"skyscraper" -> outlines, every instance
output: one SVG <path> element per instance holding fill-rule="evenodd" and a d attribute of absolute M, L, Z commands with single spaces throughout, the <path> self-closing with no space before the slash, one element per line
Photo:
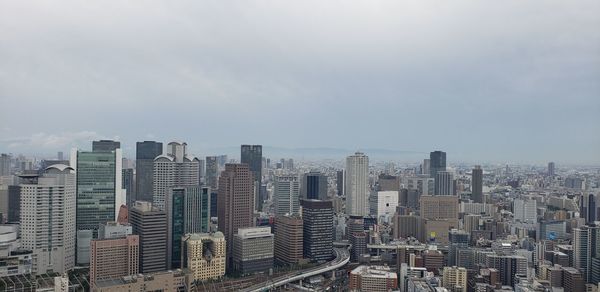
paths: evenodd
<path fill-rule="evenodd" d="M 7 154 L 3 153 L 1 154 L 0 155 L 0 177 L 2 176 L 6 176 L 10 175 L 10 171 L 11 157 Z"/>
<path fill-rule="evenodd" d="M 302 214 L 303 224 L 303 251 L 304 257 L 317 262 L 323 262 L 332 258 L 333 240 L 333 206 L 331 201 L 309 200 L 302 200 L 301 204 L 303 208 Z"/>
<path fill-rule="evenodd" d="M 206 185 L 212 189 L 216 189 L 218 187 L 219 167 L 217 156 L 207 156 L 206 159 Z"/>
<path fill-rule="evenodd" d="M 440 196 L 449 196 L 454 195 L 454 180 L 453 175 L 451 172 L 445 171 L 438 171 L 435 176 L 435 195 Z"/>
<path fill-rule="evenodd" d="M 513 211 L 514 219 L 522 222 L 526 222 L 533 223 L 537 222 L 537 201 L 532 199 L 515 199 L 513 202 Z"/>
<path fill-rule="evenodd" d="M 224 234 L 226 242 L 233 243 L 233 237 L 239 228 L 253 227 L 253 178 L 248 165 L 243 163 L 241 164 L 226 164 L 225 169 L 221 174 L 219 178 L 218 195 L 218 229 Z M 228 268 L 231 263 L 232 245 L 228 244 L 227 246 Z"/>
<path fill-rule="evenodd" d="M 134 202 L 138 200 L 151 202 L 153 199 L 153 195 L 154 159 L 163 154 L 163 144 L 160 142 L 150 141 L 136 142 L 136 176 L 135 174 L 136 184 L 135 193 L 130 201 L 130 202 Z"/>
<path fill-rule="evenodd" d="M 430 220 L 447 219 L 451 219 L 458 220 L 458 215 L 459 211 L 458 204 L 458 197 L 452 196 L 421 196 L 420 209 L 420 215 L 424 218 Z"/>
<path fill-rule="evenodd" d="M 303 257 L 303 225 L 302 218 L 298 216 L 280 216 L 276 218 L 274 233 L 274 257 L 277 262 L 284 265 L 297 265 Z"/>
<path fill-rule="evenodd" d="M 109 140 L 101 140 L 97 141 L 93 141 L 92 144 L 92 151 L 97 152 L 111 152 L 121 148 L 120 143 L 119 141 Z"/>
<path fill-rule="evenodd" d="M 350 215 L 369 216 L 369 205 L 368 201 L 369 193 L 368 177 L 369 171 L 369 160 L 367 156 L 360 152 L 356 152 L 355 154 L 347 157 L 346 160 L 345 190 L 346 198 L 346 213 Z"/>
<path fill-rule="evenodd" d="M 187 143 L 170 142 L 167 147 L 167 154 L 156 157 L 154 161 L 153 198 L 153 204 L 161 210 L 165 209 L 166 195 L 170 188 L 177 187 L 200 186 L 199 173 L 200 164 L 199 159 L 187 153 Z"/>
<path fill-rule="evenodd" d="M 585 219 L 586 224 L 592 223 L 598 220 L 599 210 L 598 211 L 599 205 L 598 196 L 592 193 L 582 194 L 580 197 L 580 217 Z"/>
<path fill-rule="evenodd" d="M 426 175 L 430 175 L 430 159 L 424 159 L 423 161 L 421 174 Z"/>
<path fill-rule="evenodd" d="M 181 267 L 181 237 L 188 233 L 208 233 L 210 220 L 210 188 L 196 186 L 192 187 L 173 188 L 168 191 L 167 199 L 168 237 L 167 249 L 168 253 L 167 260 L 169 269 L 176 269 Z"/>
<path fill-rule="evenodd" d="M 262 211 L 262 207 L 264 198 L 260 195 L 260 188 L 262 184 L 262 145 L 241 145 L 241 163 L 247 163 L 251 172 L 252 172 L 254 183 L 253 189 L 254 193 L 255 210 Z"/>
<path fill-rule="evenodd" d="M 273 198 L 275 206 L 275 213 L 277 216 L 298 214 L 300 203 L 299 199 L 300 187 L 300 183 L 297 176 L 291 175 L 284 175 L 275 177 Z"/>
<path fill-rule="evenodd" d="M 97 237 L 97 231 L 100 225 L 110 221 L 117 221 L 118 210 L 122 204 L 126 204 L 122 189 L 122 159 L 121 148 L 114 151 L 91 152 L 79 151 L 73 149 L 71 155 L 71 165 L 76 167 L 77 177 L 76 215 L 77 245 L 77 263 L 81 264 L 85 264 L 89 263 L 90 256 L 89 254 L 90 240 Z"/>
<path fill-rule="evenodd" d="M 548 165 L 548 169 L 547 171 L 549 176 L 554 176 L 555 174 L 555 163 L 553 162 L 549 162 Z"/>
<path fill-rule="evenodd" d="M 311 171 L 311 172 L 304 174 L 302 181 L 301 196 L 302 199 L 307 199 L 326 200 L 328 197 L 327 190 L 328 192 L 328 187 L 327 176 L 319 172 L 315 172 Z"/>
<path fill-rule="evenodd" d="M 133 234 L 138 235 L 140 248 L 139 255 L 140 261 L 139 268 L 142 273 L 153 273 L 167 270 L 167 215 L 166 211 L 153 207 L 151 202 L 141 201 L 136 201 L 130 212 L 130 222 L 132 226 L 132 230 Z"/>
<path fill-rule="evenodd" d="M 435 179 L 437 172 L 442 171 L 446 171 L 446 153 L 441 151 L 435 151 L 430 153 L 430 177 Z"/>
<path fill-rule="evenodd" d="M 126 202 L 127 206 L 132 206 L 134 198 L 134 184 L 135 186 L 134 179 L 134 171 L 131 167 L 127 169 L 122 169 L 122 189 L 125 190 L 126 199 L 127 203 Z"/>
<path fill-rule="evenodd" d="M 600 270 L 592 268 L 594 264 L 600 264 L 600 246 L 598 242 L 600 242 L 600 226 L 592 225 L 585 225 L 581 227 L 573 229 L 573 267 L 581 271 L 582 271 L 584 280 L 589 283 L 595 278 L 599 278 Z"/>
<path fill-rule="evenodd" d="M 337 171 L 336 172 L 336 177 L 337 195 L 340 196 L 344 196 L 344 170 L 339 170 Z"/>
<path fill-rule="evenodd" d="M 76 179 L 74 169 L 68 166 L 60 164 L 48 167 L 41 176 L 34 175 L 21 178 L 26 182 L 20 185 L 21 195 L 21 235 L 22 247 L 33 251 L 33 274 L 43 274 L 50 271 L 58 273 L 64 273 L 73 268 L 75 264 L 75 213 Z"/>
<path fill-rule="evenodd" d="M 476 165 L 474 169 L 472 170 L 471 189 L 472 193 L 471 198 L 475 203 L 483 203 L 483 188 L 482 190 L 483 182 L 483 171 L 479 165 Z"/>
<path fill-rule="evenodd" d="M 97 280 L 102 279 L 118 278 L 124 276 L 139 274 L 139 239 L 138 235 L 127 235 L 126 237 L 118 238 L 91 240 L 91 247 L 90 274 L 90 286 L 95 292 L 95 284 Z"/>
<path fill-rule="evenodd" d="M 242 274 L 249 274 L 263 271 L 267 271 L 273 267 L 274 236 L 271 232 L 271 227 L 252 227 L 250 228 L 240 228 L 234 237 L 233 246 L 233 263 L 234 269 Z"/>

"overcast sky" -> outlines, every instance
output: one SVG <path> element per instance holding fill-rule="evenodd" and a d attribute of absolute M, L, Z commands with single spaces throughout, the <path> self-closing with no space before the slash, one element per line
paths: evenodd
<path fill-rule="evenodd" d="M 213 154 L 216 149 L 250 143 L 279 147 L 327 147 L 347 149 L 374 148 L 428 152 L 437 149 L 448 151 L 448 160 L 484 161 L 600 163 L 600 1 L 216 1 L 0 1 L 0 152 L 25 153 L 52 153 L 76 146 L 89 150 L 93 138 L 120 138 L 126 151 L 132 156 L 135 140 L 185 140 L 197 155 Z"/>

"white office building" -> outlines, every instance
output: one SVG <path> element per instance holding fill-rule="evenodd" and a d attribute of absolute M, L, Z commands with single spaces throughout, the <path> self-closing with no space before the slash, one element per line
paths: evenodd
<path fill-rule="evenodd" d="M 346 208 L 346 213 L 350 215 L 369 216 L 369 187 L 368 183 L 369 173 L 369 161 L 368 156 L 360 152 L 356 152 L 355 154 L 347 157 L 346 159 L 345 182 Z"/>
<path fill-rule="evenodd" d="M 274 187 L 274 191 L 273 196 L 275 207 L 275 212 L 277 216 L 289 215 L 298 214 L 299 210 L 299 206 L 300 182 L 298 177 L 291 175 L 284 175 L 275 177 Z"/>
<path fill-rule="evenodd" d="M 537 220 L 537 204 L 536 200 L 531 200 L 515 199 L 513 202 L 513 210 L 514 220 L 518 221 L 530 223 L 535 223 Z"/>
<path fill-rule="evenodd" d="M 157 207 L 161 210 L 165 210 L 166 206 L 166 197 L 169 190 L 174 187 L 179 187 L 198 186 L 200 183 L 200 160 L 197 158 L 187 153 L 187 143 L 170 142 L 167 147 L 167 154 L 161 155 L 155 158 L 154 162 L 153 193 L 153 205 Z"/>
<path fill-rule="evenodd" d="M 399 192 L 397 191 L 380 191 L 376 193 L 377 203 L 377 218 L 386 222 L 389 222 L 390 218 L 395 214 L 396 208 L 398 206 L 398 202 Z"/>

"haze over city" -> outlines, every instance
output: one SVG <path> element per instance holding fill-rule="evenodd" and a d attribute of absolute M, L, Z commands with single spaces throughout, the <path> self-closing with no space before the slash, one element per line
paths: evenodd
<path fill-rule="evenodd" d="M 89 148 L 89 141 L 105 138 L 121 140 L 125 156 L 134 156 L 136 140 L 188 141 L 191 152 L 200 155 L 236 153 L 240 143 L 258 143 L 293 158 L 323 158 L 334 152 L 333 158 L 340 159 L 358 149 L 374 157 L 416 162 L 434 148 L 452 153 L 450 161 L 544 164 L 551 160 L 565 164 L 597 165 L 600 161 L 600 7 L 599 1 L 498 1 L 494 2 L 374 1 L 303 1 L 299 2 L 251 1 L 161 1 L 89 2 L 3 1 L 0 6 L 0 152 L 49 155 L 75 147 Z"/>

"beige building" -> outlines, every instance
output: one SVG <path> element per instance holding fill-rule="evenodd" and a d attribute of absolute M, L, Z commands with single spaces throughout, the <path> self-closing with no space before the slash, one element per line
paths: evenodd
<path fill-rule="evenodd" d="M 458 219 L 459 208 L 458 201 L 458 197 L 454 196 L 421 196 L 420 211 L 420 215 L 424 218 L 429 220 L 448 219 Z"/>
<path fill-rule="evenodd" d="M 96 281 L 96 291 L 99 292 L 124 291 L 158 291 L 169 292 L 190 291 L 193 286 L 193 276 L 191 271 L 186 269 L 183 270 L 177 269 L 178 270 L 161 272 L 150 274 L 140 274 L 122 277 L 117 279 L 103 280 Z"/>
<path fill-rule="evenodd" d="M 91 247 L 90 274 L 90 285 L 95 292 L 95 284 L 97 280 L 104 279 L 114 279 L 130 275 L 134 275 L 139 273 L 139 235 L 128 235 L 122 238 L 91 240 Z"/>
<path fill-rule="evenodd" d="M 454 266 L 452 267 L 444 267 L 443 272 L 443 278 L 442 282 L 443 286 L 451 291 L 458 292 L 467 292 L 467 270 L 463 267 L 458 267 Z"/>
<path fill-rule="evenodd" d="M 278 263 L 286 265 L 296 265 L 303 259 L 303 222 L 301 217 L 297 216 L 292 217 L 288 216 L 281 216 L 276 218 L 274 233 L 274 253 L 275 259 Z"/>
<path fill-rule="evenodd" d="M 396 272 L 387 266 L 359 266 L 350 272 L 349 290 L 352 291 L 370 292 L 389 291 L 398 290 L 398 278 Z"/>
<path fill-rule="evenodd" d="M 192 271 L 194 280 L 204 280 L 222 277 L 225 273 L 226 261 L 226 242 L 223 233 L 219 232 L 213 233 L 206 233 L 186 234 L 182 239 L 182 266 Z"/>

